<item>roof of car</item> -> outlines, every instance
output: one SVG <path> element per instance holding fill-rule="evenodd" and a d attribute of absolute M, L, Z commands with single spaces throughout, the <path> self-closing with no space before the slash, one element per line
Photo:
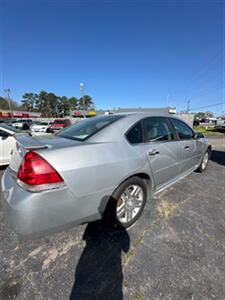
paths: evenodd
<path fill-rule="evenodd" d="M 162 116 L 167 117 L 178 117 L 174 114 L 167 113 L 161 112 L 127 112 L 125 113 L 118 113 L 112 114 L 110 115 L 115 115 L 130 116 L 143 117 L 154 116 L 158 117 Z"/>
<path fill-rule="evenodd" d="M 0 123 L 0 128 L 7 131 L 12 133 L 19 132 L 16 128 L 15 130 L 15 128 L 3 123 Z"/>
<path fill-rule="evenodd" d="M 137 122 L 142 119 L 144 118 L 151 117 L 164 117 L 180 119 L 177 115 L 173 114 L 158 112 L 129 112 L 125 113 L 118 113 L 107 115 L 102 115 L 95 118 L 108 117 L 112 117 L 116 115 L 121 116 L 116 122 L 114 122 L 108 126 L 98 132 L 89 138 L 90 141 L 98 142 L 99 141 L 105 141 L 103 142 L 110 141 L 114 141 L 119 139 L 122 138 L 126 131 Z"/>

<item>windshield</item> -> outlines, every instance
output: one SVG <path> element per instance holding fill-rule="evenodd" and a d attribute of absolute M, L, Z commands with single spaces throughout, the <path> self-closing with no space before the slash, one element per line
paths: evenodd
<path fill-rule="evenodd" d="M 81 121 L 78 123 L 66 128 L 62 130 L 58 133 L 55 135 L 60 136 L 66 138 L 82 141 L 86 140 L 88 138 L 112 123 L 124 117 L 123 115 L 115 115 L 107 116 L 109 115 L 105 116 L 101 116 L 88 119 Z"/>

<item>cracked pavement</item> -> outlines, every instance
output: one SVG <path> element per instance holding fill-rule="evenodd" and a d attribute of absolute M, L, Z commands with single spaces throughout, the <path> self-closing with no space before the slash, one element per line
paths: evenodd
<path fill-rule="evenodd" d="M 183 179 L 171 187 L 155 196 L 147 204 L 139 221 L 127 231 L 109 228 L 100 221 L 81 226 L 59 233 L 32 240 L 21 240 L 5 225 L 4 214 L 0 207 L 0 299 L 79 299 L 173 299 L 225 299 L 225 161 L 225 149 L 218 149 L 213 154 L 207 170 L 202 174 L 196 172 Z"/>

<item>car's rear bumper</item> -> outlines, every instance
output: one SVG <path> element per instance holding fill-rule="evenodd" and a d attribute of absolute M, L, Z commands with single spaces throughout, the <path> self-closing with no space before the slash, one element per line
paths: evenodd
<path fill-rule="evenodd" d="M 85 210 L 82 204 L 85 205 L 86 201 L 83 202 L 82 199 L 74 197 L 74 196 L 67 187 L 62 188 L 49 191 L 35 193 L 27 191 L 18 185 L 13 177 L 9 168 L 8 167 L 2 177 L 1 188 L 1 201 L 7 216 L 8 222 L 16 233 L 23 236 L 33 236 L 45 234 L 76 225 L 96 220 L 101 217 L 96 207 L 96 213 Z"/>

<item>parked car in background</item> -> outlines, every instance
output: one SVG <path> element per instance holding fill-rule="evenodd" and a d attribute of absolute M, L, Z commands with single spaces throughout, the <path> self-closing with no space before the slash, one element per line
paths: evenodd
<path fill-rule="evenodd" d="M 50 122 L 48 121 L 40 121 L 42 122 L 38 122 L 30 126 L 31 132 L 46 132 L 50 125 Z"/>
<path fill-rule="evenodd" d="M 225 120 L 223 119 L 219 119 L 217 122 L 217 124 L 215 128 L 221 130 L 225 130 Z"/>
<path fill-rule="evenodd" d="M 55 132 L 66 127 L 71 125 L 71 123 L 69 119 L 55 119 L 50 125 L 47 130 L 47 132 Z"/>
<path fill-rule="evenodd" d="M 12 123 L 13 125 L 16 121 L 16 119 L 11 118 L 9 119 L 4 119 L 3 122 L 4 123 L 10 126 L 12 126 Z"/>
<path fill-rule="evenodd" d="M 166 188 L 197 169 L 202 172 L 206 169 L 210 157 L 211 147 L 205 139 L 198 135 L 182 120 L 173 116 L 161 114 L 131 113 L 133 114 L 117 114 L 95 117 L 66 128 L 53 135 L 47 135 L 43 137 L 31 137 L 27 135 L 16 135 L 17 143 L 9 166 L 2 178 L 2 198 L 11 223 L 15 231 L 22 235 L 30 235 L 44 233 L 66 227 L 96 220 L 104 216 L 123 227 L 129 227 L 140 217 L 147 201 L 150 201 L 153 194 Z"/>
<path fill-rule="evenodd" d="M 19 120 L 15 121 L 17 122 L 12 123 L 12 126 L 19 129 L 28 130 L 32 124 L 34 122 L 30 119 L 23 119 Z"/>
<path fill-rule="evenodd" d="M 15 129 L 14 128 L 3 123 L 0 123 L 0 166 L 9 164 L 11 158 L 12 150 L 15 147 L 16 141 L 14 137 L 14 134 L 19 131 Z"/>

